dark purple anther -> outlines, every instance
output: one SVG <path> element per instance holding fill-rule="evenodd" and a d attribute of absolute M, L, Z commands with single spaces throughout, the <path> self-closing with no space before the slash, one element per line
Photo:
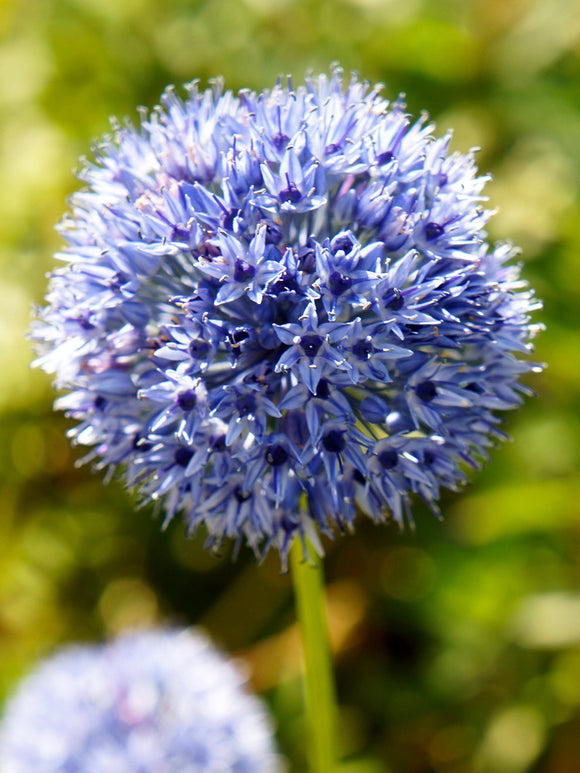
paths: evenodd
<path fill-rule="evenodd" d="M 315 250 L 309 246 L 299 248 L 297 256 L 300 270 L 307 274 L 313 274 L 316 270 L 316 261 Z"/>
<path fill-rule="evenodd" d="M 485 389 L 482 386 L 475 382 L 469 382 L 465 387 L 465 389 L 469 390 L 475 393 L 480 395 L 485 393 Z"/>
<path fill-rule="evenodd" d="M 266 233 L 265 240 L 266 244 L 271 244 L 275 245 L 279 244 L 282 238 L 283 233 L 281 227 L 275 223 L 269 221 L 266 225 Z"/>
<path fill-rule="evenodd" d="M 249 338 L 249 332 L 245 329 L 240 327 L 228 333 L 228 337 L 232 345 L 238 345 L 245 340 Z"/>
<path fill-rule="evenodd" d="M 199 257 L 202 257 L 210 261 L 221 254 L 218 246 L 210 243 L 211 242 L 205 242 L 199 247 L 198 251 Z"/>
<path fill-rule="evenodd" d="M 111 281 L 111 285 L 114 289 L 118 289 L 129 282 L 129 277 L 126 273 L 122 271 L 117 271 Z"/>
<path fill-rule="evenodd" d="M 388 470 L 393 468 L 397 465 L 398 461 L 398 456 L 396 452 L 392 450 L 387 450 L 380 451 L 377 455 L 379 462 L 383 468 Z"/>
<path fill-rule="evenodd" d="M 346 444 L 345 434 L 344 430 L 336 429 L 330 429 L 322 436 L 322 444 L 325 450 L 332 453 L 339 453 L 345 448 Z"/>
<path fill-rule="evenodd" d="M 282 190 L 279 195 L 282 202 L 288 202 L 294 204 L 298 203 L 301 200 L 302 196 L 299 189 L 293 182 L 289 182 L 288 187 Z"/>
<path fill-rule="evenodd" d="M 193 389 L 189 389 L 182 392 L 178 394 L 177 401 L 180 408 L 184 411 L 190 411 L 195 407 L 197 400 L 195 392 Z"/>
<path fill-rule="evenodd" d="M 99 411 L 103 411 L 106 406 L 108 401 L 103 396 L 99 395 L 95 398 L 94 403 L 94 408 Z"/>
<path fill-rule="evenodd" d="M 288 534 L 290 534 L 296 530 L 297 526 L 297 522 L 285 513 L 280 519 L 280 527 Z"/>
<path fill-rule="evenodd" d="M 342 149 L 341 145 L 336 143 L 331 143 L 325 146 L 325 155 L 331 155 L 335 153 L 340 152 Z"/>
<path fill-rule="evenodd" d="M 300 288 L 295 277 L 287 272 L 284 273 L 274 284 L 270 286 L 270 292 L 277 294 L 284 292 L 296 292 L 300 290 Z"/>
<path fill-rule="evenodd" d="M 192 358 L 202 360 L 206 359 L 211 347 L 209 343 L 200 339 L 195 339 L 190 342 L 188 349 L 190 354 Z"/>
<path fill-rule="evenodd" d="M 229 231 L 233 231 L 233 225 L 235 218 L 241 215 L 241 210 L 237 208 L 232 208 L 224 215 L 222 223 L 225 230 Z"/>
<path fill-rule="evenodd" d="M 288 453 L 284 447 L 279 442 L 266 447 L 265 456 L 266 460 L 270 465 L 274 467 L 283 465 L 288 460 Z"/>
<path fill-rule="evenodd" d="M 392 161 L 394 157 L 393 153 L 390 151 L 384 151 L 377 156 L 377 163 L 380 165 L 384 165 Z"/>
<path fill-rule="evenodd" d="M 180 447 L 175 450 L 174 456 L 174 460 L 176 464 L 184 468 L 188 465 L 190 461 L 193 456 L 193 452 L 185 447 Z"/>
<path fill-rule="evenodd" d="M 433 400 L 437 394 L 437 390 L 435 385 L 431 380 L 427 380 L 418 384 L 415 390 L 417 395 L 422 401 L 427 403 Z"/>
<path fill-rule="evenodd" d="M 276 149 L 280 152 L 286 146 L 290 139 L 288 136 L 281 132 L 280 132 L 273 136 L 272 141 Z"/>
<path fill-rule="evenodd" d="M 234 280 L 238 282 L 245 282 L 252 279 L 255 275 L 256 271 L 255 267 L 243 260 L 237 259 L 235 263 L 234 274 Z"/>
<path fill-rule="evenodd" d="M 383 297 L 383 301 L 386 307 L 394 311 L 398 310 L 404 306 L 404 298 L 400 290 L 396 288 L 391 288 Z"/>
<path fill-rule="evenodd" d="M 333 295 L 338 296 L 349 289 L 352 284 L 352 279 L 348 276 L 341 274 L 337 271 L 335 271 L 330 274 L 328 281 L 328 287 Z"/>
<path fill-rule="evenodd" d="M 210 436 L 209 442 L 210 450 L 218 452 L 222 452 L 226 450 L 226 445 L 225 441 L 226 437 L 224 434 L 219 434 Z"/>
<path fill-rule="evenodd" d="M 423 455 L 423 462 L 428 466 L 432 465 L 435 461 L 436 458 L 434 453 L 432 451 L 426 450 Z"/>
<path fill-rule="evenodd" d="M 189 229 L 180 227 L 175 225 L 172 229 L 172 240 L 180 240 L 185 242 L 189 242 L 190 233 Z"/>
<path fill-rule="evenodd" d="M 374 350 L 370 337 L 366 338 L 366 339 L 357 341 L 353 346 L 352 350 L 354 355 L 361 360 L 369 360 Z"/>
<path fill-rule="evenodd" d="M 254 412 L 256 408 L 256 399 L 253 393 L 249 393 L 238 395 L 236 402 L 236 406 L 240 415 L 246 415 L 250 414 Z"/>
<path fill-rule="evenodd" d="M 80 327 L 84 330 L 93 330 L 96 326 L 92 323 L 90 321 L 89 315 L 85 315 L 76 319 L 72 320 L 79 324 Z"/>
<path fill-rule="evenodd" d="M 243 503 L 252 497 L 252 492 L 244 492 L 241 486 L 237 485 L 234 491 L 234 494 L 239 503 Z"/>
<path fill-rule="evenodd" d="M 330 396 L 330 390 L 329 383 L 325 378 L 319 380 L 316 390 L 316 397 L 320 399 L 328 399 Z"/>
<path fill-rule="evenodd" d="M 134 437 L 133 436 L 133 441 L 132 445 L 134 450 L 144 453 L 148 451 L 152 448 L 152 444 L 144 440 L 139 433 L 136 433 Z"/>
<path fill-rule="evenodd" d="M 304 335 L 300 340 L 300 345 L 306 355 L 311 359 L 315 357 L 319 350 L 323 342 L 323 338 L 321 336 L 313 334 Z"/>
<path fill-rule="evenodd" d="M 332 254 L 335 255 L 340 251 L 344 252 L 345 255 L 349 254 L 353 248 L 355 243 L 354 239 L 351 235 L 347 234 L 343 234 L 335 237 L 332 241 L 330 246 Z"/>
<path fill-rule="evenodd" d="M 440 237 L 444 232 L 444 227 L 436 222 L 428 222 L 425 227 L 425 235 L 427 240 L 430 241 L 434 240 Z"/>

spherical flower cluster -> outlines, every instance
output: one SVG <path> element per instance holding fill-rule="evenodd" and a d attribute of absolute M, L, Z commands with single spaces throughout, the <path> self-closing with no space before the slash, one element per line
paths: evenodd
<path fill-rule="evenodd" d="M 412 124 L 400 99 L 390 105 L 375 89 L 353 76 L 348 83 L 337 68 L 330 76 L 308 77 L 304 86 L 279 83 L 271 91 L 224 93 L 219 82 L 206 92 L 191 83 L 184 101 L 170 88 L 151 115 L 142 114 L 140 127 L 118 125 L 79 174 L 88 187 L 72 197 L 72 214 L 61 227 L 68 244 L 34 333 L 41 351 L 39 365 L 56 375 L 56 386 L 68 392 L 56 404 L 79 422 L 70 434 L 78 443 L 90 445 L 98 467 L 124 466 L 129 485 L 162 504 L 169 520 L 179 510 L 192 530 L 205 523 L 212 546 L 229 536 L 262 551 L 275 544 L 284 558 L 294 537 L 351 527 L 358 508 L 377 521 L 390 517 L 400 524 L 411 517 L 409 499 L 418 494 L 436 511 L 441 487 L 456 489 L 464 480 L 464 465 L 477 466 L 501 433 L 497 413 L 521 403 L 519 377 L 535 367 L 516 356 L 529 353 L 536 328 L 528 316 L 538 305 L 510 261 L 516 251 L 507 244 L 488 245 L 484 228 L 491 213 L 482 208 L 484 177 L 478 176 L 472 154 L 449 153 L 450 134 L 436 140 L 424 116 Z"/>
<path fill-rule="evenodd" d="M 275 752 L 269 720 L 260 701 L 243 690 L 244 679 L 236 668 L 217 653 L 203 636 L 183 631 L 161 630 L 128 635 L 106 646 L 81 646 L 65 648 L 44 663 L 24 680 L 15 696 L 8 702 L 0 728 L 0 773 L 275 773 L 281 770 L 280 760 Z"/>

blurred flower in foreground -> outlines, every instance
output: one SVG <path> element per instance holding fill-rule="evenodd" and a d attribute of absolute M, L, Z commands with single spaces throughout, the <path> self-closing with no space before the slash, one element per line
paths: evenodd
<path fill-rule="evenodd" d="M 0 729 L 0 773 L 274 773 L 282 768 L 273 745 L 271 727 L 262 704 L 243 690 L 244 679 L 235 667 L 218 654 L 204 637 L 189 632 L 159 631 L 128 635 L 108 645 L 68 647 L 52 657 L 24 680 L 15 696 L 8 703 Z"/>
<path fill-rule="evenodd" d="M 351 527 L 357 507 L 374 519 L 411 520 L 409 496 L 419 494 L 436 513 L 440 486 L 455 490 L 465 479 L 463 465 L 478 467 L 489 446 L 503 437 L 496 412 L 517 406 L 526 390 L 517 379 L 535 367 L 515 355 L 529 353 L 537 329 L 528 316 L 538 305 L 511 261 L 516 251 L 507 244 L 487 245 L 484 227 L 491 213 L 481 208 L 485 178 L 477 175 L 472 154 L 448 153 L 450 134 L 435 140 L 424 116 L 412 124 L 400 99 L 390 105 L 375 89 L 354 77 L 346 84 L 337 68 L 330 76 L 309 77 L 298 89 L 279 83 L 272 91 L 224 93 L 219 80 L 208 92 L 191 83 L 184 101 L 169 89 L 152 115 L 142 114 L 140 127 L 119 126 L 95 148 L 95 161 L 87 161 L 79 175 L 88 187 L 72 197 L 72 214 L 61 227 L 69 246 L 59 257 L 66 265 L 52 276 L 48 299 L 34 330 L 40 354 L 37 364 L 56 375 L 56 386 L 68 392 L 56 404 L 79 422 L 70 434 L 76 442 L 95 447 L 88 457 L 104 469 L 124 465 L 128 485 L 162 504 L 168 519 L 181 510 L 192 531 L 205 523 L 213 546 L 229 536 L 264 551 L 275 543 L 285 558 L 294 536 Z"/>

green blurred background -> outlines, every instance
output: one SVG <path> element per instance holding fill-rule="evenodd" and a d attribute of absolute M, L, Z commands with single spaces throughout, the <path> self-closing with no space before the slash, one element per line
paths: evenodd
<path fill-rule="evenodd" d="M 580 769 L 580 542 L 579 418 L 580 122 L 580 6 L 576 0 L 266 0 L 0 0 L 0 699 L 35 660 L 63 641 L 101 638 L 131 626 L 167 622 L 204 625 L 222 647 L 245 660 L 255 687 L 263 693 L 275 714 L 280 744 L 296 772 L 304 769 L 298 652 L 290 583 L 273 555 L 259 568 L 247 552 L 234 564 L 226 549 L 219 559 L 205 554 L 202 539 L 186 541 L 178 521 L 163 534 L 149 510 L 138 510 L 119 482 L 108 485 L 74 462 L 81 454 L 64 439 L 68 421 L 52 413 L 49 378 L 29 370 L 30 349 L 23 339 L 33 303 L 40 303 L 58 239 L 53 230 L 76 183 L 71 170 L 95 137 L 107 131 L 109 115 L 136 117 L 136 105 L 154 106 L 165 84 L 222 74 L 231 89 L 269 87 L 279 73 L 292 72 L 298 82 L 308 68 L 326 71 L 333 60 L 373 81 L 384 81 L 390 98 L 404 91 L 412 114 L 427 108 L 441 132 L 455 126 L 455 149 L 481 146 L 479 169 L 493 173 L 489 205 L 499 210 L 488 228 L 492 239 L 510 238 L 523 247 L 524 273 L 544 300 L 547 331 L 538 339 L 537 358 L 550 364 L 546 372 L 532 380 L 539 396 L 506 422 L 514 441 L 494 451 L 492 462 L 463 495 L 444 497 L 445 521 L 440 524 L 418 506 L 416 535 L 360 521 L 356 534 L 328 544 L 329 611 L 339 684 L 344 773 L 574 773 Z"/>

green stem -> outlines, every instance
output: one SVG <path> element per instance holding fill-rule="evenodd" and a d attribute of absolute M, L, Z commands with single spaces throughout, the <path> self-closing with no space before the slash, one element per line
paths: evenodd
<path fill-rule="evenodd" d="M 336 731 L 337 712 L 332 664 L 329 646 L 325 612 L 325 595 L 322 562 L 308 545 L 308 560 L 305 559 L 302 543 L 296 538 L 291 549 L 291 564 L 298 621 L 300 625 L 305 667 L 304 678 L 307 725 L 309 732 L 309 760 L 312 773 L 335 773 L 337 756 Z"/>

